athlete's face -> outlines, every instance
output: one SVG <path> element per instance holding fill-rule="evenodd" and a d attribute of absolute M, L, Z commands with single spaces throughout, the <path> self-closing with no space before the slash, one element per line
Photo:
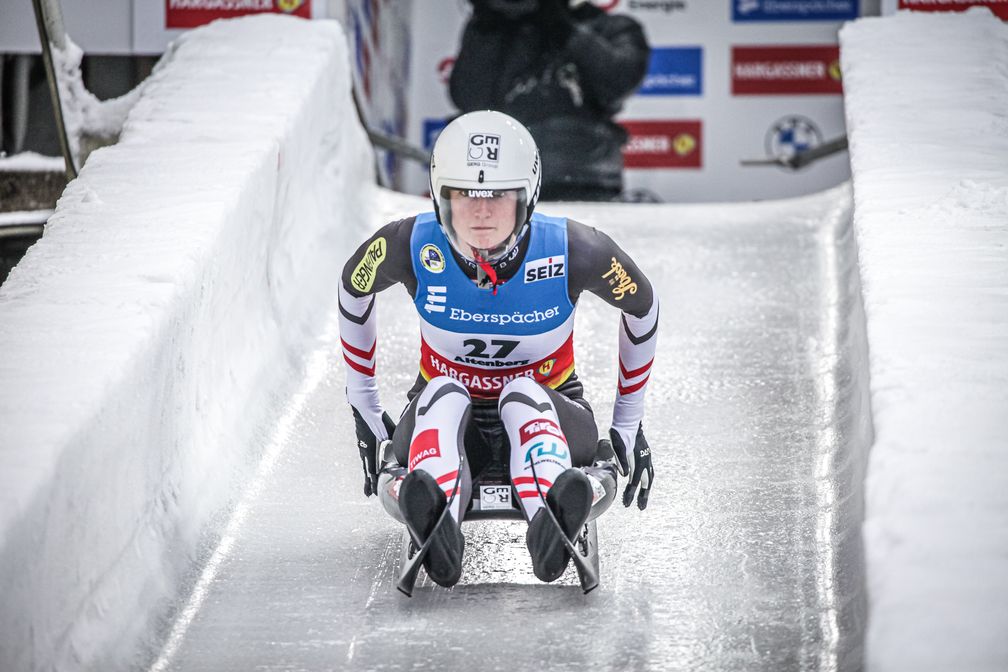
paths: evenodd
<path fill-rule="evenodd" d="M 486 250 L 491 249 L 502 243 L 511 235 L 515 228 L 518 194 L 517 190 L 499 191 L 483 190 L 451 189 L 450 198 L 452 215 L 451 219 L 452 225 L 461 241 L 474 248 Z"/>

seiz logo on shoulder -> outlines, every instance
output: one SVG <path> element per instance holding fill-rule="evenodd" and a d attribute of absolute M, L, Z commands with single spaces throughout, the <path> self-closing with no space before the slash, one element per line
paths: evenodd
<path fill-rule="evenodd" d="M 529 283 L 564 276 L 565 274 L 565 255 L 557 256 L 538 259 L 530 261 L 525 264 L 525 270 L 524 283 Z"/>

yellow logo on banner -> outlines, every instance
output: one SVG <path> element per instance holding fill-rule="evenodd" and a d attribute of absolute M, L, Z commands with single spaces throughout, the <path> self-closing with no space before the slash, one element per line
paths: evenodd
<path fill-rule="evenodd" d="M 543 376 L 548 376 L 551 372 L 553 367 L 556 360 L 554 359 L 549 359 L 541 364 L 538 369 L 539 373 Z"/>
<path fill-rule="evenodd" d="M 291 13 L 297 10 L 304 2 L 304 0 L 277 0 L 276 6 L 282 11 L 286 13 Z"/>
<path fill-rule="evenodd" d="M 368 293 L 372 288 L 378 267 L 385 260 L 386 250 L 386 242 L 384 237 L 379 237 L 369 245 L 361 260 L 355 268 L 351 276 L 351 281 L 355 289 L 363 293 Z"/>
<path fill-rule="evenodd" d="M 681 156 L 684 156 L 691 153 L 695 149 L 697 142 L 693 135 L 686 133 L 681 133 L 674 138 L 673 143 L 673 147 L 677 154 Z"/>
<path fill-rule="evenodd" d="M 842 80 L 841 68 L 839 60 L 835 60 L 830 64 L 828 69 L 829 75 L 833 80 L 838 81 Z"/>

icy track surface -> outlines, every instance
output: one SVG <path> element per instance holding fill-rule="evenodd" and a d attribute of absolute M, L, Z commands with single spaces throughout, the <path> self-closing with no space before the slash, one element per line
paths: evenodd
<path fill-rule="evenodd" d="M 557 586 L 536 581 L 524 547 L 524 523 L 466 523 L 467 551 L 462 581 L 447 591 L 422 578 L 412 600 L 395 591 L 400 533 L 375 499 L 365 499 L 351 416 L 343 395 L 344 372 L 335 340 L 318 352 L 260 471 L 201 575 L 194 574 L 192 595 L 177 605 L 177 615 L 150 670 L 432 669 L 851 670 L 860 668 L 865 605 L 859 529 L 864 428 L 863 326 L 850 226 L 849 191 L 842 188 L 814 197 L 785 202 L 731 206 L 540 206 L 548 214 L 567 214 L 607 230 L 638 258 L 663 297 L 662 331 L 644 424 L 655 455 L 657 479 L 647 512 L 615 506 L 600 521 L 602 586 L 583 597 L 571 569 Z M 608 427 L 615 378 L 617 312 L 587 294 L 580 302 L 576 334 L 578 368 L 601 427 Z M 416 319 L 405 291 L 397 287 L 380 296 L 379 370 L 384 403 L 396 415 L 415 374 L 418 345 Z M 427 208 L 427 201 L 384 194 L 373 224 Z"/>

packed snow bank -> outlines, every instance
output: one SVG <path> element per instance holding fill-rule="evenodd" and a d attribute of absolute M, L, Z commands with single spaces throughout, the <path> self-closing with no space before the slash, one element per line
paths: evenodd
<path fill-rule="evenodd" d="M 62 47 L 53 46 L 52 54 L 60 100 L 64 126 L 70 151 L 76 166 L 80 165 L 94 148 L 114 143 L 119 135 L 126 117 L 141 95 L 148 79 L 129 92 L 119 97 L 103 101 L 94 96 L 84 85 L 81 64 L 85 52 L 67 36 L 63 35 L 60 40 Z"/>
<path fill-rule="evenodd" d="M 0 290 L 0 655 L 0 669 L 128 669 L 138 633 L 151 628 L 152 608 L 172 595 L 179 572 L 188 567 L 207 521 L 226 504 L 254 451 L 257 420 L 270 410 L 270 394 L 296 373 L 298 354 L 322 327 L 347 249 L 344 238 L 370 195 L 373 159 L 352 107 L 347 47 L 338 24 L 267 15 L 217 23 L 184 35 L 166 55 L 129 114 L 119 144 L 96 151 L 64 193 L 41 241 L 32 248 Z"/>
<path fill-rule="evenodd" d="M 882 19 L 863 19 L 846 26 L 840 34 L 855 202 L 855 219 L 865 297 L 876 440 L 869 458 L 865 527 L 870 612 L 867 639 L 867 668 L 873 672 L 895 670 L 1008 670 L 1008 492 L 1008 214 L 1008 27 L 984 9 L 960 14 L 902 14 Z"/>

